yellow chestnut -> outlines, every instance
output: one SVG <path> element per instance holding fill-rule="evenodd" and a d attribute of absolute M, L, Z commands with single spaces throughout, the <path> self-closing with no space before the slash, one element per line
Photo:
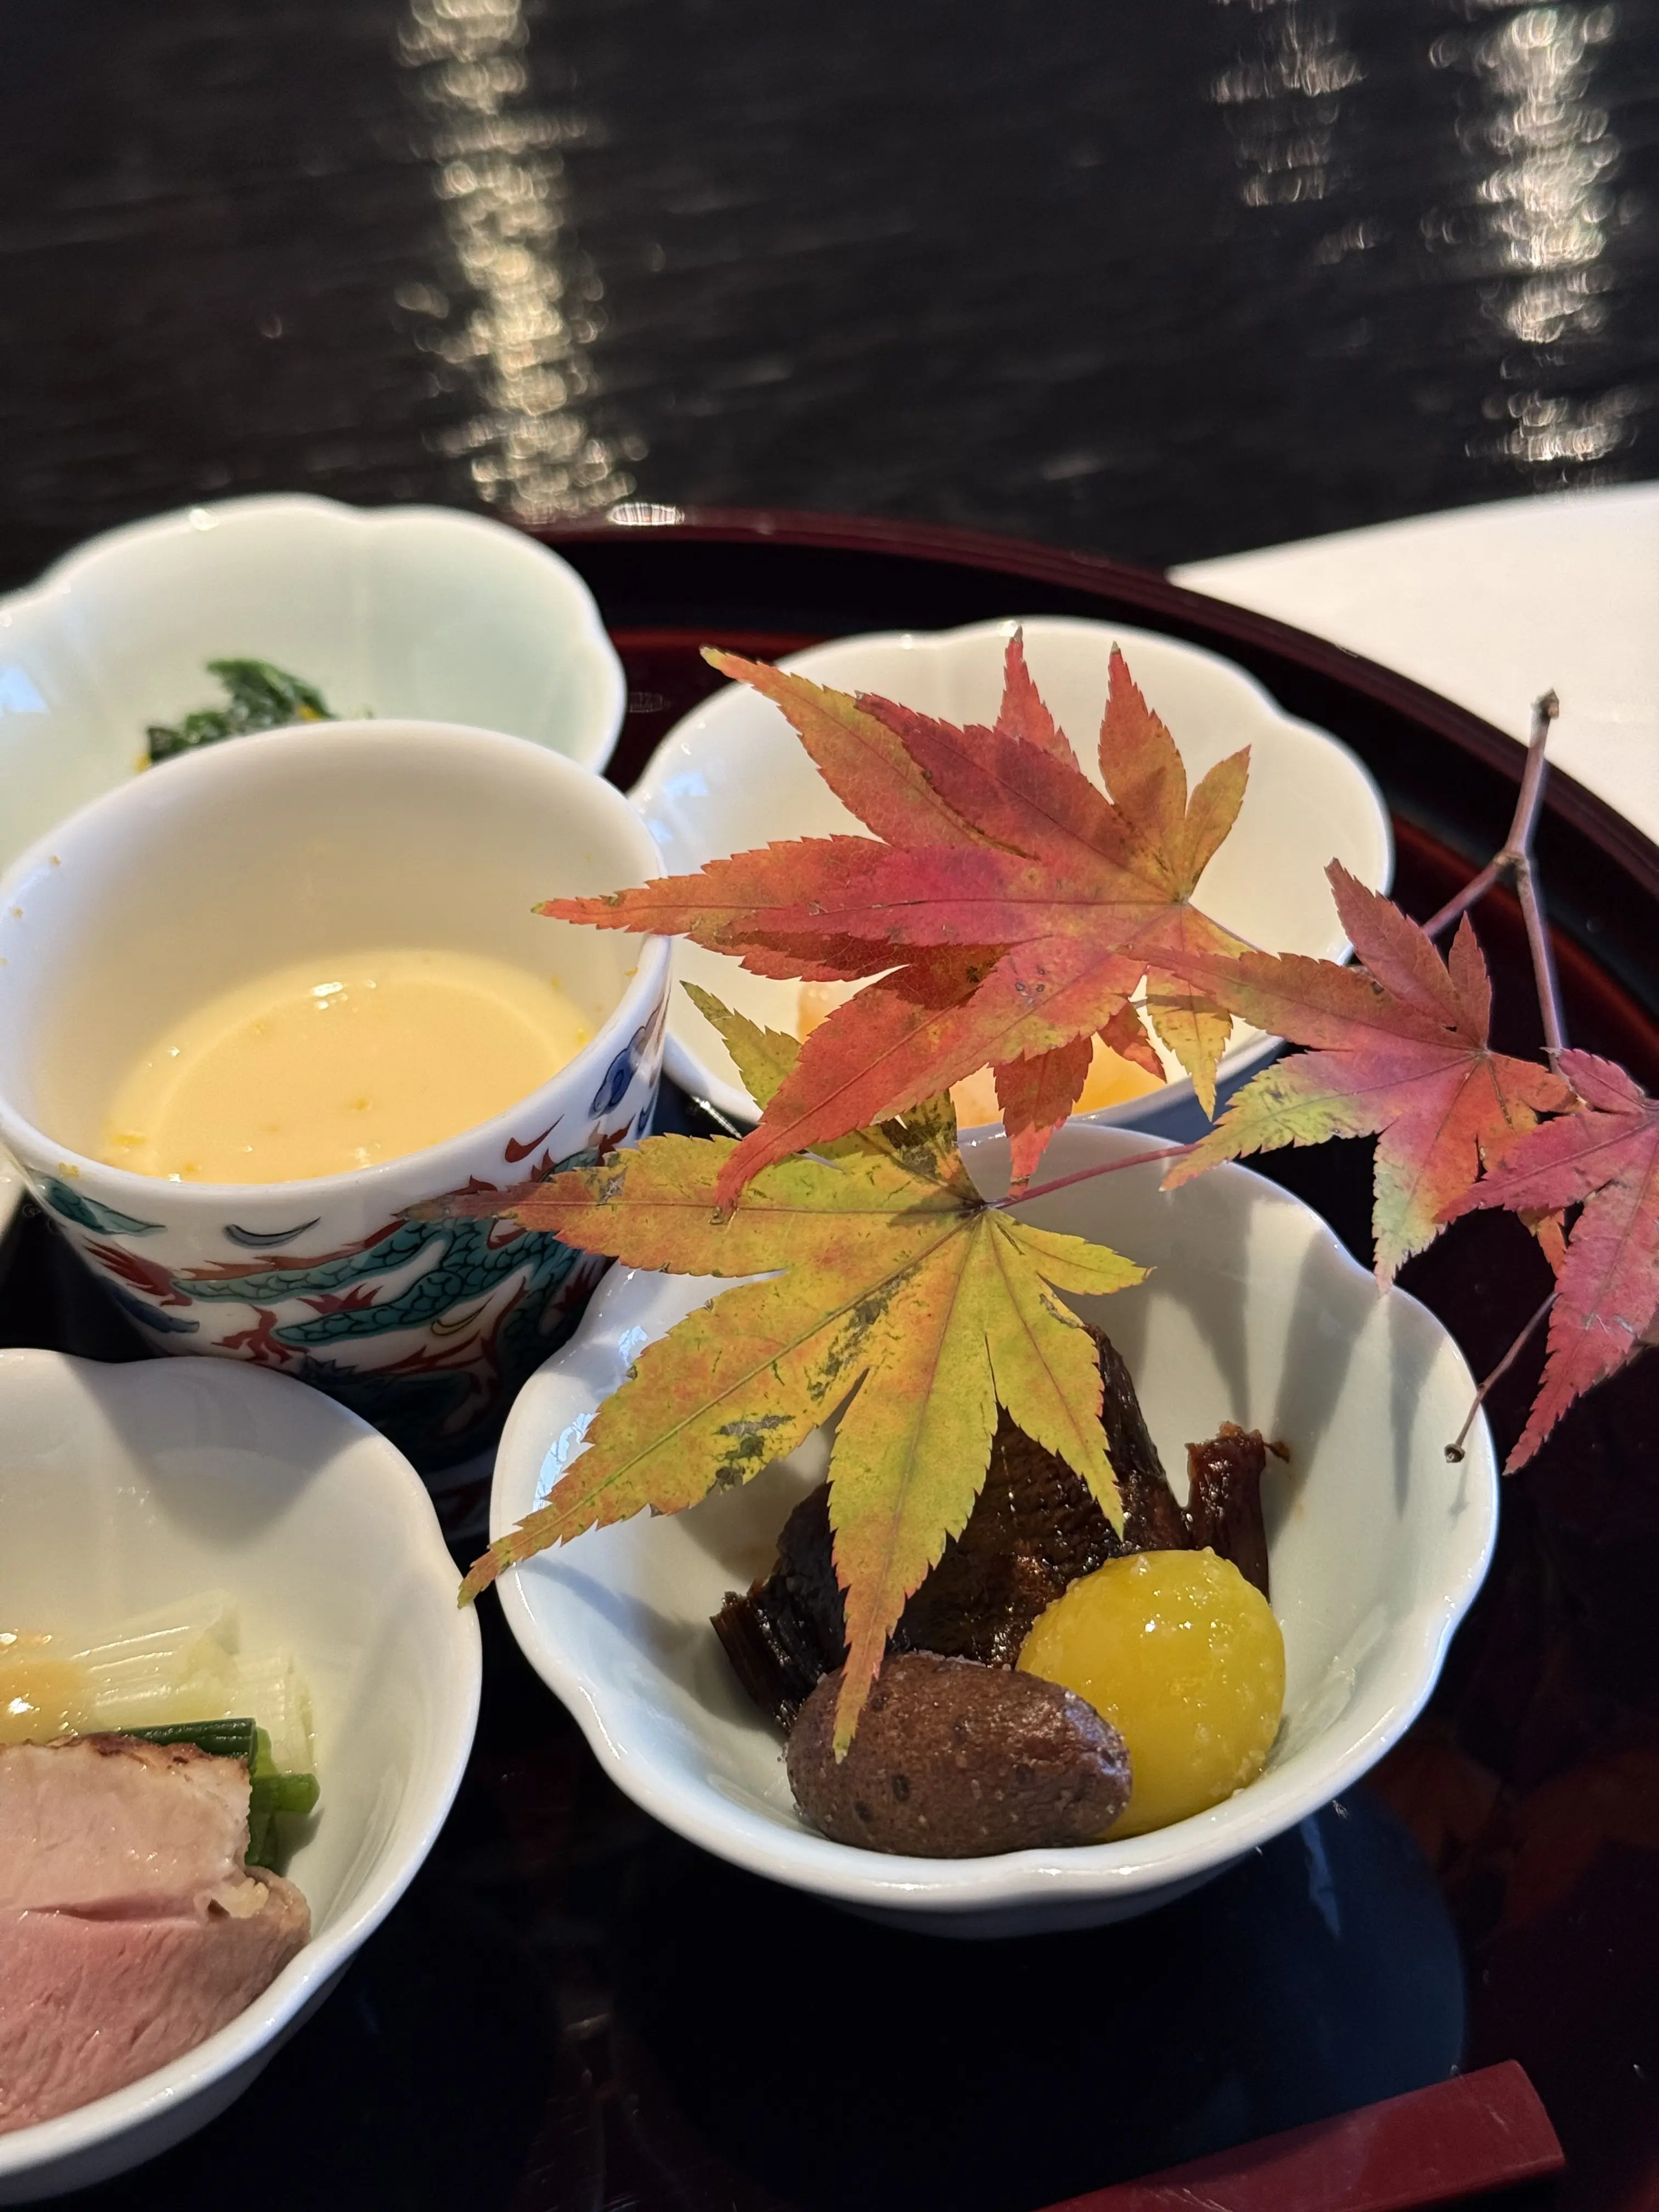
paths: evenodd
<path fill-rule="evenodd" d="M 1195 1814 L 1228 1797 L 1261 1772 L 1278 1729 L 1285 1687 L 1282 1633 L 1267 1601 L 1231 1565 L 1209 1550 L 1146 1552 L 1114 1559 L 1076 1582 L 1036 1620 L 1020 1651 L 1018 1668 L 1074 1691 L 1119 1730 L 1128 1747 L 1132 1771 L 1131 1801 L 1109 1832 L 1114 1838 L 1141 1833 Z"/>

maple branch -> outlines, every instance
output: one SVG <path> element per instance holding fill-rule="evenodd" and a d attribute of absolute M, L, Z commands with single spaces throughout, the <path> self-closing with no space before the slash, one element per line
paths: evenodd
<path fill-rule="evenodd" d="M 1553 1065 L 1566 1043 L 1556 969 L 1546 915 L 1529 855 L 1523 855 L 1515 868 L 1516 888 L 1525 923 L 1537 991 L 1547 1053 Z"/>
<path fill-rule="evenodd" d="M 1000 1200 L 987 1202 L 993 1210 L 1005 1209 L 1042 1198 L 1097 1176 L 1155 1162 L 1168 1163 L 1194 1151 L 1200 1139 L 1182 1146 L 1170 1146 L 1086 1168 L 1034 1187 L 1012 1190 Z"/>
<path fill-rule="evenodd" d="M 1504 846 L 1489 864 L 1423 926 L 1431 939 L 1440 934 L 1501 881 L 1512 884 L 1521 906 L 1533 965 L 1547 1052 L 1553 1064 L 1566 1042 L 1553 949 L 1530 850 L 1547 778 L 1547 747 L 1549 728 L 1560 712 L 1558 696 L 1552 689 L 1535 702 L 1525 765 L 1515 813 Z"/>
<path fill-rule="evenodd" d="M 1494 1369 L 1480 1384 L 1468 1413 L 1455 1441 L 1444 1448 L 1447 1462 L 1460 1464 L 1464 1456 L 1464 1444 L 1482 1405 L 1491 1391 L 1507 1373 L 1554 1303 L 1559 1291 L 1553 1287 Z"/>

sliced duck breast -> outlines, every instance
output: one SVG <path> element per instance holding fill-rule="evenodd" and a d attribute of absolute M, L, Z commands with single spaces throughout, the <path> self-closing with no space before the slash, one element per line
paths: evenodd
<path fill-rule="evenodd" d="M 194 2048 L 245 2010 L 309 1939 L 309 1911 L 301 1893 L 278 1875 L 245 1868 L 250 1780 L 241 1761 L 216 1758 L 187 1746 L 158 1747 L 129 1738 L 108 1737 L 0 1748 L 0 2134 L 36 2124 L 112 2093 Z"/>
<path fill-rule="evenodd" d="M 54 1911 L 0 1914 L 0 2135 L 58 2116 L 119 2089 L 193 2049 L 242 2013 L 309 1938 L 309 1911 L 301 1893 L 279 1876 L 263 1874 L 246 1887 L 259 1893 L 255 1910 L 240 1917 L 210 1905 L 200 1917 L 105 1917 Z"/>
<path fill-rule="evenodd" d="M 0 1911 L 46 1908 L 84 1911 L 191 1909 L 206 1898 L 232 1892 L 244 1880 L 250 1783 L 241 1762 L 211 1756 L 190 1745 L 160 1746 L 114 1735 L 80 1738 L 52 1744 L 0 1747 Z"/>

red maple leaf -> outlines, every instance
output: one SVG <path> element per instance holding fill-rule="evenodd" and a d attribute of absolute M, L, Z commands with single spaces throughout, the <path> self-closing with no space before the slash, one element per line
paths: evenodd
<path fill-rule="evenodd" d="M 1575 1400 L 1629 1359 L 1651 1330 L 1659 1310 L 1659 1108 L 1620 1067 L 1586 1051 L 1562 1051 L 1558 1065 L 1583 1103 L 1581 1109 L 1534 1129 L 1510 1146 L 1499 1167 L 1443 1207 L 1447 1220 L 1483 1206 L 1549 1212 L 1584 1202 L 1557 1268 L 1557 1296 L 1550 1316 L 1546 1365 L 1527 1425 L 1508 1462 L 1507 1472 L 1524 1465 Z"/>
<path fill-rule="evenodd" d="M 1218 1161 L 1273 1148 L 1318 1143 L 1333 1135 L 1376 1135 L 1373 1218 L 1377 1276 L 1386 1285 L 1405 1259 L 1427 1244 L 1482 1169 L 1504 1161 L 1542 1113 L 1571 1104 L 1568 1085 L 1546 1067 L 1491 1050 L 1491 984 L 1485 961 L 1466 916 L 1444 962 L 1419 925 L 1334 864 L 1327 871 L 1344 926 L 1363 966 L 1347 967 L 1299 956 L 1193 959 L 1187 967 L 1230 1012 L 1312 1050 L 1275 1062 L 1238 1092 L 1215 1127 L 1164 1178 L 1171 1188 Z"/>
<path fill-rule="evenodd" d="M 1215 764 L 1189 796 L 1179 751 L 1114 651 L 1098 753 L 1106 793 L 1089 781 L 1036 692 L 1017 637 L 1008 647 L 1003 702 L 995 726 L 960 728 L 870 695 L 855 699 L 767 666 L 711 652 L 711 662 L 779 704 L 836 795 L 875 833 L 780 842 L 605 898 L 550 901 L 543 913 L 607 927 L 685 934 L 766 975 L 819 981 L 878 978 L 813 1030 L 792 1072 L 730 1161 L 720 1188 L 726 1203 L 768 1164 L 893 1115 L 990 1065 L 1020 1182 L 1081 1094 L 1096 1035 L 1145 1066 L 1163 1072 L 1130 999 L 1146 977 L 1157 1030 L 1209 1105 L 1231 1020 L 1176 963 L 1243 948 L 1190 902 L 1202 870 L 1231 827 L 1245 790 L 1248 750 Z"/>

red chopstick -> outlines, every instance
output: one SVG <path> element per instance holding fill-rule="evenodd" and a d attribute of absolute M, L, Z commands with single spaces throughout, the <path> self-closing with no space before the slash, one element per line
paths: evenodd
<path fill-rule="evenodd" d="M 1047 2212 L 1407 2212 L 1558 2172 L 1566 2162 L 1550 2122 L 1522 2065 L 1511 2061 L 1140 2179 L 1100 2190 L 1048 2208 Z"/>

